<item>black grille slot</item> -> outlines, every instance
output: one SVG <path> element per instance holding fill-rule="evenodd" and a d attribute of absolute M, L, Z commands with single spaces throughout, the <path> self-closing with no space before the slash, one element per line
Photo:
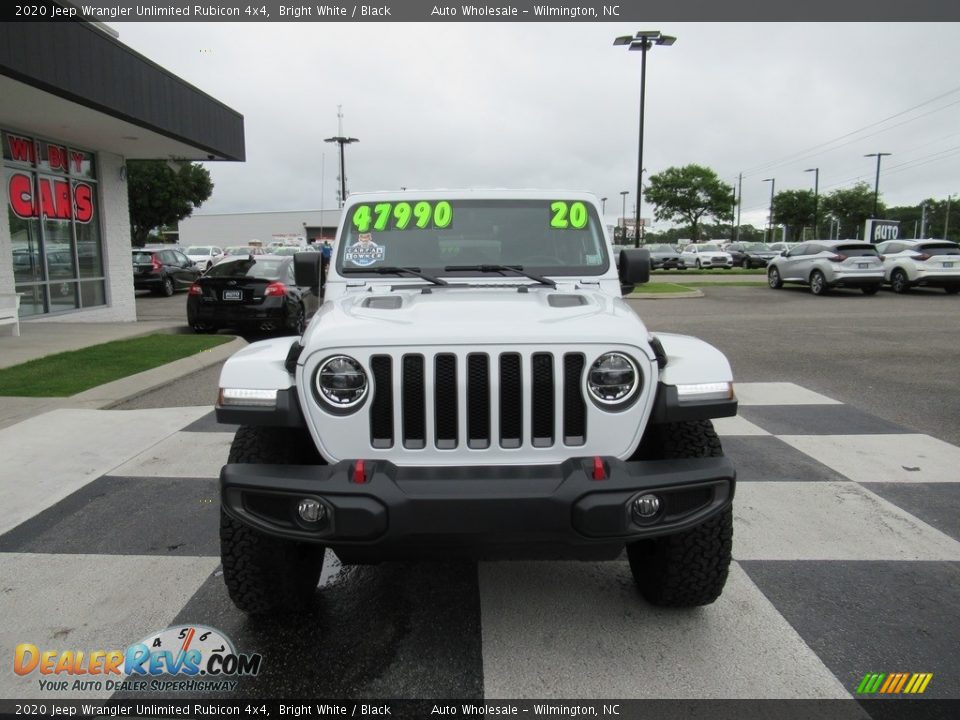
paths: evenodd
<path fill-rule="evenodd" d="M 585 445 L 586 427 L 586 407 L 581 389 L 581 377 L 585 362 L 584 355 L 577 353 L 569 353 L 564 356 L 563 435 L 564 444 L 571 446 Z"/>
<path fill-rule="evenodd" d="M 456 356 L 452 354 L 438 354 L 435 359 L 435 435 L 437 449 L 452 449 L 457 446 L 458 436 L 458 412 L 457 389 Z"/>
<path fill-rule="evenodd" d="M 484 449 L 490 446 L 490 402 L 489 379 L 489 358 L 483 354 L 469 354 L 467 360 L 467 419 L 468 447 L 475 449 Z"/>
<path fill-rule="evenodd" d="M 373 378 L 374 391 L 370 414 L 371 443 L 374 448 L 388 448 L 393 446 L 393 408 L 392 385 L 392 362 L 389 356 L 378 355 L 371 358 L 371 367 Z"/>
<path fill-rule="evenodd" d="M 554 375 L 552 354 L 547 353 L 534 353 L 532 358 L 532 440 L 534 447 L 550 447 L 553 443 L 555 410 L 554 395 Z"/>
<path fill-rule="evenodd" d="M 426 438 L 425 417 L 425 396 L 424 359 L 422 355 L 404 355 L 402 359 L 402 401 L 403 444 L 406 449 L 421 449 L 425 447 Z"/>
<path fill-rule="evenodd" d="M 518 353 L 507 353 L 500 356 L 500 446 L 506 448 L 515 448 L 520 447 L 522 439 L 522 406 L 523 402 L 522 389 L 521 359 Z"/>
<path fill-rule="evenodd" d="M 710 486 L 666 493 L 663 496 L 663 515 L 667 517 L 683 515 L 698 509 L 708 504 L 713 499 L 713 490 Z"/>

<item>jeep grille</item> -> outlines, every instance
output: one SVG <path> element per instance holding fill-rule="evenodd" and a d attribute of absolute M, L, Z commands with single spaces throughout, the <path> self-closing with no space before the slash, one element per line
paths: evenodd
<path fill-rule="evenodd" d="M 555 417 L 558 407 L 562 407 L 562 444 L 571 447 L 583 446 L 586 441 L 587 410 L 581 387 L 585 360 L 583 353 L 571 352 L 563 354 L 506 352 L 496 355 L 476 352 L 460 356 L 442 352 L 431 355 L 408 353 L 397 358 L 387 355 L 373 355 L 370 360 L 374 388 L 370 411 L 370 441 L 373 448 L 391 448 L 396 439 L 407 449 L 423 449 L 428 441 L 426 404 L 427 400 L 425 363 L 432 363 L 434 426 L 432 436 L 436 449 L 452 449 L 463 446 L 473 449 L 487 449 L 494 443 L 503 448 L 549 448 L 557 442 Z M 529 393 L 529 437 L 524 437 L 524 394 Z M 493 386 L 498 388 L 497 418 L 491 418 L 491 394 Z M 395 389 L 392 382 L 394 361 L 400 363 L 400 388 Z M 461 407 L 465 408 L 466 427 L 458 427 Z M 396 402 L 400 403 L 399 428 L 394 428 Z M 562 384 L 558 384 L 555 373 L 562 373 Z"/>

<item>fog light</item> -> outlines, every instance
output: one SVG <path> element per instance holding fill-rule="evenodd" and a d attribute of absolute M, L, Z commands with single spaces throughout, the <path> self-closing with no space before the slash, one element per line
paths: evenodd
<path fill-rule="evenodd" d="M 659 498 L 655 495 L 651 494 L 646 494 L 634 500 L 632 510 L 635 518 L 643 520 L 648 520 L 652 518 L 659 512 L 661 503 Z"/>
<path fill-rule="evenodd" d="M 298 508 L 298 513 L 302 520 L 309 523 L 315 523 L 323 520 L 326 516 L 326 507 L 321 503 L 316 500 L 307 498 L 300 501 Z"/>

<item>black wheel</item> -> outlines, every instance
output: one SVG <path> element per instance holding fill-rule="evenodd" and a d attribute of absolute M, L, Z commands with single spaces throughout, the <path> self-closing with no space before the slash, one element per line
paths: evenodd
<path fill-rule="evenodd" d="M 298 305 L 296 313 L 291 319 L 289 325 L 291 332 L 299 336 L 304 333 L 306 326 L 305 311 L 302 305 Z"/>
<path fill-rule="evenodd" d="M 221 509 L 220 528 L 221 557 L 224 581 L 231 599 L 238 609 L 250 614 L 299 612 L 306 609 L 317 588 L 324 560 L 325 550 L 324 546 L 281 539 L 266 535 L 232 518 Z M 241 426 L 236 434 L 229 453 L 228 463 L 256 463 L 275 464 L 316 462 L 317 458 L 309 437 L 304 433 L 291 433 L 289 429 Z"/>
<path fill-rule="evenodd" d="M 809 279 L 811 293 L 818 296 L 826 294 L 828 290 L 827 284 L 824 276 L 822 272 L 818 270 L 814 270 L 811 274 Z"/>
<path fill-rule="evenodd" d="M 749 258 L 744 258 L 740 266 L 744 269 L 749 269 L 751 268 L 751 264 Z"/>
<path fill-rule="evenodd" d="M 778 289 L 782 288 L 783 284 L 781 277 L 777 268 L 772 266 L 768 271 L 768 286 L 773 289 Z"/>
<path fill-rule="evenodd" d="M 868 286 L 864 286 L 860 288 L 863 294 L 869 296 L 876 295 L 880 289 L 880 285 L 872 285 Z"/>
<path fill-rule="evenodd" d="M 902 269 L 898 268 L 893 270 L 890 281 L 892 290 L 896 293 L 900 294 L 908 292 L 910 288 L 909 280 L 906 273 Z"/>
<path fill-rule="evenodd" d="M 948 294 L 952 295 L 960 293 L 960 285 L 953 285 L 951 286 L 945 286 L 944 291 Z"/>
<path fill-rule="evenodd" d="M 733 521 L 732 508 L 728 508 L 690 530 L 672 535 L 648 539 L 626 545 L 631 572 L 641 594 L 649 602 L 658 606 L 679 608 L 700 606 L 712 603 L 720 596 L 725 585 L 732 556 Z M 642 454 L 649 459 L 667 459 L 718 456 L 723 455 L 720 441 L 710 421 L 689 421 L 651 426 L 641 445 Z"/>
<path fill-rule="evenodd" d="M 699 270 L 702 269 L 702 265 L 700 259 L 698 258 L 695 263 L 695 267 Z"/>
<path fill-rule="evenodd" d="M 174 295 L 175 289 L 173 281 L 169 276 L 165 276 L 162 281 L 161 285 L 160 294 L 166 297 L 170 297 Z"/>

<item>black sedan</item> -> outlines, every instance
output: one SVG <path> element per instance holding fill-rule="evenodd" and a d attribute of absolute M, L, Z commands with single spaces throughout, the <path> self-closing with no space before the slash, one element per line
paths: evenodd
<path fill-rule="evenodd" d="M 302 334 L 307 322 L 319 305 L 317 289 L 297 286 L 294 279 L 293 258 L 268 255 L 250 255 L 246 257 L 229 258 L 215 265 L 190 287 L 187 302 L 188 324 L 197 332 L 215 332 L 221 328 L 231 327 L 264 332 L 278 332 L 286 334 Z"/>
<path fill-rule="evenodd" d="M 734 266 L 739 266 L 746 269 L 753 268 L 764 268 L 774 258 L 779 256 L 779 252 L 772 250 L 762 242 L 735 242 L 727 245 L 724 249 L 732 256 Z"/>
<path fill-rule="evenodd" d="M 175 248 L 161 249 L 144 248 L 132 250 L 134 285 L 135 290 L 149 290 L 156 294 L 172 296 L 176 290 L 188 288 L 201 275 L 201 270 L 184 254 Z"/>

